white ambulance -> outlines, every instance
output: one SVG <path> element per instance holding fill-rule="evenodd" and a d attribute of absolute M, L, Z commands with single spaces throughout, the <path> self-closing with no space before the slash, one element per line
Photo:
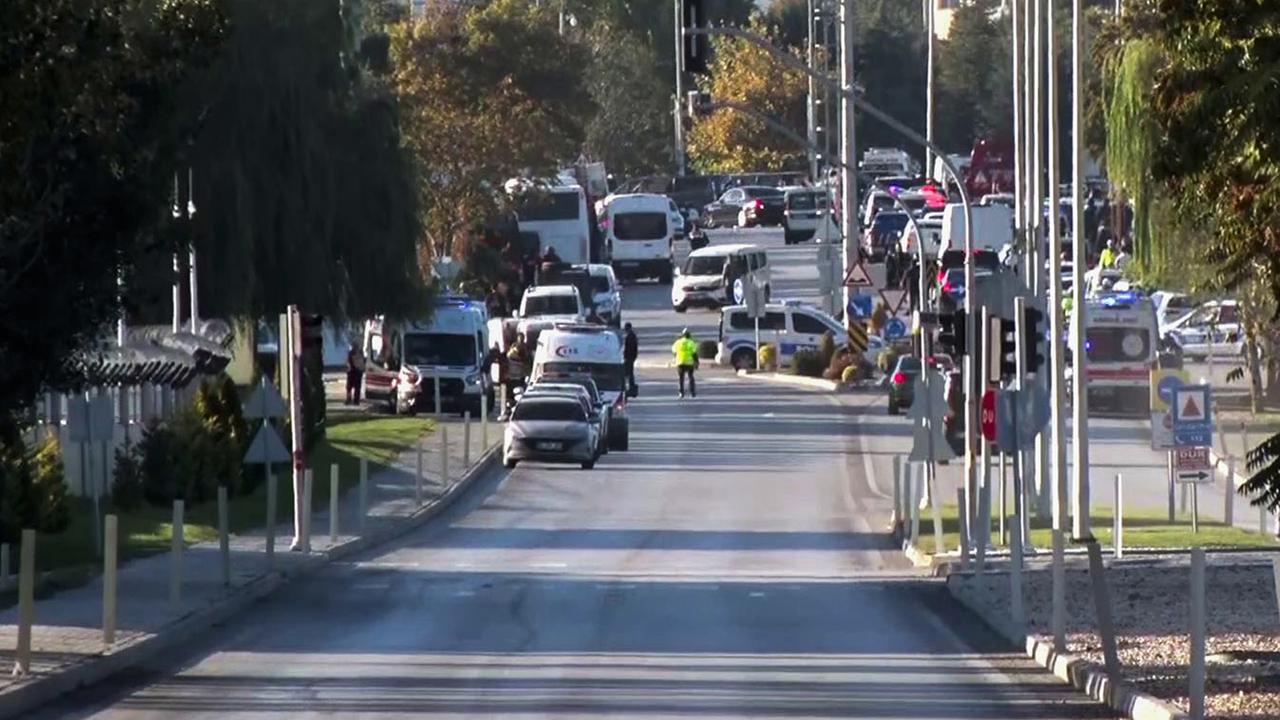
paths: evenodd
<path fill-rule="evenodd" d="M 1089 409 L 1111 414 L 1138 415 L 1144 416 L 1149 412 L 1150 370 L 1156 366 L 1159 338 L 1154 303 L 1140 291 L 1102 293 L 1086 299 L 1084 310 L 1086 355 L 1088 363 L 1088 395 Z"/>
<path fill-rule="evenodd" d="M 614 329 L 598 325 L 561 323 L 539 334 L 534 355 L 531 382 L 536 383 L 547 374 L 588 375 L 594 380 L 601 395 L 612 407 L 609 424 L 608 446 L 610 450 L 627 451 L 629 443 L 629 420 L 626 410 L 626 383 L 622 344 L 619 333 Z"/>

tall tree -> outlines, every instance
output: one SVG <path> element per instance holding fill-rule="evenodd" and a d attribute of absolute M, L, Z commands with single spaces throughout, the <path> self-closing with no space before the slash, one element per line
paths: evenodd
<path fill-rule="evenodd" d="M 634 37 L 623 30 L 602 22 L 588 31 L 588 42 L 592 60 L 587 76 L 592 100 L 598 109 L 586 127 L 586 152 L 593 158 L 604 162 L 611 173 L 624 177 L 650 173 L 669 164 L 673 143 L 671 78 L 657 74 L 652 70 L 660 65 L 650 44 L 634 41 Z"/>
<path fill-rule="evenodd" d="M 961 6 L 953 15 L 949 37 L 940 47 L 937 82 L 938 95 L 935 116 L 941 120 L 935 128 L 936 136 L 943 145 L 965 152 L 976 139 L 987 137 L 1012 137 L 1011 48 L 1006 23 L 998 23 L 993 16 L 998 7 L 998 0 L 978 0 Z"/>
<path fill-rule="evenodd" d="M 799 136 L 804 137 L 806 81 L 800 73 L 782 69 L 766 51 L 747 41 L 717 41 L 708 88 L 713 99 L 742 103 L 794 130 Z M 702 172 L 746 172 L 756 170 L 799 169 L 804 163 L 805 149 L 753 116 L 732 109 L 722 109 L 696 121 L 688 138 L 688 151 L 693 165 Z M 762 33 L 768 32 L 763 23 L 755 23 L 750 29 Z"/>
<path fill-rule="evenodd" d="M 227 29 L 220 0 L 5 0 L 0 8 L 0 97 L 4 98 L 0 121 L 0 356 L 0 413 L 6 421 L 47 384 L 66 380 L 68 358 L 94 344 L 118 309 L 116 277 L 130 275 L 134 258 L 156 239 L 178 145 L 189 119 L 173 101 L 177 89 L 215 52 Z"/>

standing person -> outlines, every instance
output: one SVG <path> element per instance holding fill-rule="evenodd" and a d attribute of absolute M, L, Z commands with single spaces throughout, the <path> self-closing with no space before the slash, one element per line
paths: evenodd
<path fill-rule="evenodd" d="M 698 363 L 697 344 L 692 338 L 690 331 L 686 327 L 672 346 L 672 351 L 677 365 L 679 384 L 679 399 L 684 397 L 685 378 L 687 374 L 689 381 L 689 389 L 691 397 L 696 397 L 695 371 Z"/>
<path fill-rule="evenodd" d="M 1132 259 L 1131 250 L 1131 244 L 1129 240 L 1123 240 L 1120 245 L 1120 249 L 1114 260 L 1114 267 L 1118 270 L 1125 271 L 1129 265 Z"/>
<path fill-rule="evenodd" d="M 525 340 L 525 335 L 520 333 L 507 353 L 508 367 L 507 377 L 508 381 L 508 407 L 515 403 L 514 389 L 524 387 L 529 373 L 529 355 Z"/>
<path fill-rule="evenodd" d="M 631 323 L 627 322 L 624 326 L 624 358 L 626 378 L 626 391 L 628 397 L 636 397 L 638 393 L 638 388 L 635 377 L 635 365 L 638 355 L 638 338 Z"/>
<path fill-rule="evenodd" d="M 1101 253 L 1098 266 L 1102 269 L 1109 269 L 1114 267 L 1116 262 L 1115 243 L 1113 239 L 1108 239 L 1104 248 Z"/>
<path fill-rule="evenodd" d="M 351 342 L 346 361 L 347 378 L 346 385 L 346 394 L 345 405 L 359 405 L 361 401 L 361 388 L 366 365 L 365 357 L 359 343 Z"/>
<path fill-rule="evenodd" d="M 509 296 L 509 289 L 506 282 L 500 280 L 486 298 L 486 306 L 488 313 L 491 318 L 505 318 L 511 316 L 511 310 Z"/>

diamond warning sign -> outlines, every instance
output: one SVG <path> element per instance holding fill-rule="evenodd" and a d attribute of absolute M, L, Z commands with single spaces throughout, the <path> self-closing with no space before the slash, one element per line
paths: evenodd
<path fill-rule="evenodd" d="M 847 287 L 873 287 L 874 284 L 865 265 L 865 262 L 860 260 L 858 263 L 852 266 L 844 279 L 844 285 Z"/>

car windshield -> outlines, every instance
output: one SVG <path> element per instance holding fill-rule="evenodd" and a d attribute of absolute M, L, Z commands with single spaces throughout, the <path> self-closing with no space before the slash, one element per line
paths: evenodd
<path fill-rule="evenodd" d="M 611 291 L 612 287 L 610 280 L 607 276 L 599 275 L 592 275 L 590 282 L 591 288 L 593 293 L 606 293 Z"/>
<path fill-rule="evenodd" d="M 825 196 L 821 193 L 805 192 L 787 194 L 786 200 L 788 208 L 795 210 L 811 210 L 820 207 L 825 208 L 827 204 Z"/>
<path fill-rule="evenodd" d="M 580 402 L 571 399 L 531 398 L 517 403 L 512 414 L 512 420 L 517 421 L 586 421 L 586 415 Z"/>
<path fill-rule="evenodd" d="M 556 362 L 549 362 L 544 365 L 543 372 L 554 373 L 565 373 L 587 375 L 593 379 L 598 390 L 604 392 L 618 392 L 622 390 L 624 379 L 624 369 L 623 364 Z"/>
<path fill-rule="evenodd" d="M 778 198 L 784 196 L 784 191 L 776 188 L 754 187 L 750 188 L 745 188 L 748 198 Z"/>
<path fill-rule="evenodd" d="M 873 223 L 873 232 L 877 234 L 891 233 L 900 234 L 903 229 L 907 224 L 908 218 L 905 213 L 897 212 L 882 212 L 877 215 Z"/>
<path fill-rule="evenodd" d="M 919 373 L 921 369 L 921 364 L 919 358 L 912 356 L 904 356 L 899 359 L 896 370 L 900 372 L 911 374 L 912 373 Z"/>
<path fill-rule="evenodd" d="M 1101 327 L 1089 327 L 1086 334 L 1086 354 L 1090 362 L 1146 362 L 1150 351 L 1150 332 L 1143 328 Z"/>
<path fill-rule="evenodd" d="M 524 317 L 534 317 L 546 315 L 574 315 L 578 313 L 579 309 L 577 297 L 569 295 L 542 295 L 538 296 L 531 296 L 526 298 L 523 313 Z"/>
<path fill-rule="evenodd" d="M 723 271 L 726 260 L 726 256 L 691 256 L 687 259 L 682 272 L 687 275 L 720 275 Z"/>
<path fill-rule="evenodd" d="M 533 386 L 533 389 L 539 389 L 546 388 L 550 390 L 569 393 L 577 393 L 579 389 L 585 390 L 590 397 L 593 403 L 599 402 L 599 394 L 595 390 L 594 384 L 588 382 L 580 383 L 574 380 L 558 379 L 546 380 Z"/>
<path fill-rule="evenodd" d="M 615 214 L 613 218 L 613 233 L 615 238 L 623 240 L 647 240 L 660 239 L 666 237 L 668 217 L 666 213 L 648 212 L 628 212 Z"/>
<path fill-rule="evenodd" d="M 404 337 L 404 362 L 408 365 L 433 365 L 466 366 L 475 364 L 476 340 L 474 335 L 435 333 L 406 333 Z"/>
<path fill-rule="evenodd" d="M 574 220 L 580 218 L 580 198 L 577 191 L 546 193 L 534 193 L 524 199 L 517 208 L 517 216 L 520 221 L 541 221 Z"/>

